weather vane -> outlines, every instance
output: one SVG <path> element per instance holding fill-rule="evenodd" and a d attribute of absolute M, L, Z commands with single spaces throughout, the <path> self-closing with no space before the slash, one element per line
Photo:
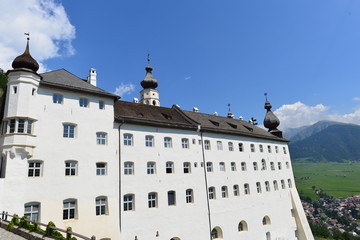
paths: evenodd
<path fill-rule="evenodd" d="M 230 102 L 228 105 L 228 111 L 231 112 L 230 107 Z"/>
<path fill-rule="evenodd" d="M 150 54 L 148 54 L 148 58 L 147 59 L 149 65 L 150 63 Z"/>
<path fill-rule="evenodd" d="M 267 95 L 268 95 L 265 91 L 264 95 L 267 101 Z"/>
<path fill-rule="evenodd" d="M 26 40 L 30 40 L 30 33 L 28 32 L 23 34 L 29 37 L 26 38 L 28 39 Z"/>

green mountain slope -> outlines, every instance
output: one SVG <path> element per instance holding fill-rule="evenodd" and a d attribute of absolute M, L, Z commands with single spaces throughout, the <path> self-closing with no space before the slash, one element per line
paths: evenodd
<path fill-rule="evenodd" d="M 350 161 L 360 161 L 360 126 L 358 125 L 338 123 L 339 124 L 328 124 L 326 128 L 316 126 L 310 130 L 304 135 L 298 136 L 299 135 L 294 136 L 295 141 L 291 142 L 289 146 L 292 158 L 296 160 L 304 158 L 315 161 L 333 161 L 337 162 Z"/>

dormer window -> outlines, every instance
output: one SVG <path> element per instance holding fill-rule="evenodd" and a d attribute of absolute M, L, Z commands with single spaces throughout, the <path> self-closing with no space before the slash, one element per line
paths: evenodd
<path fill-rule="evenodd" d="M 235 129 L 237 129 L 237 125 L 227 122 L 228 125 Z"/>
<path fill-rule="evenodd" d="M 164 113 L 161 113 L 164 117 L 165 118 L 168 120 L 171 120 L 172 118 L 172 116 Z"/>
<path fill-rule="evenodd" d="M 219 126 L 219 122 L 214 121 L 210 120 L 209 120 L 213 125 L 218 127 Z"/>

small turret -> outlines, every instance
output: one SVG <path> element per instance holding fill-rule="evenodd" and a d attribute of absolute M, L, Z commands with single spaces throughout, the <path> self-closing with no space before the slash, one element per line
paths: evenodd
<path fill-rule="evenodd" d="M 35 72 L 39 69 L 39 65 L 37 61 L 31 56 L 29 49 L 29 42 L 30 38 L 28 36 L 27 41 L 27 43 L 26 48 L 23 54 L 16 57 L 12 63 L 12 67 L 15 69 L 23 68 L 31 70 Z"/>
<path fill-rule="evenodd" d="M 279 137 L 282 137 L 282 132 L 276 128 L 280 125 L 280 121 L 271 110 L 272 106 L 270 102 L 269 102 L 267 98 L 267 94 L 265 93 L 266 100 L 264 108 L 267 110 L 266 116 L 265 116 L 263 124 L 264 124 L 264 127 L 269 129 L 268 131 L 272 134 Z"/>

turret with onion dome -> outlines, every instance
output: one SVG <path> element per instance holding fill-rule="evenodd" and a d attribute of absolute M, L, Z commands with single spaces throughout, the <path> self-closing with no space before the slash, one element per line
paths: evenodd
<path fill-rule="evenodd" d="M 268 111 L 267 112 L 263 122 L 265 128 L 268 128 L 268 131 L 272 134 L 279 137 L 282 137 L 282 132 L 276 128 L 280 125 L 280 121 L 271 110 L 272 106 L 270 102 L 269 102 L 267 98 L 267 94 L 265 92 L 266 100 L 264 108 Z"/>
<path fill-rule="evenodd" d="M 145 78 L 141 81 L 141 85 L 144 89 L 140 92 L 140 102 L 144 104 L 156 106 L 160 106 L 159 95 L 159 91 L 155 89 L 157 88 L 158 84 L 157 80 L 153 77 L 152 72 L 153 69 L 150 64 L 150 56 L 148 53 L 148 64 L 145 69 L 146 73 Z"/>
<path fill-rule="evenodd" d="M 36 73 L 39 68 L 39 65 L 37 61 L 31 56 L 29 49 L 29 36 L 27 39 L 27 43 L 26 48 L 23 54 L 16 57 L 12 63 L 13 70 L 14 69 L 24 68 L 27 69 L 31 70 Z"/>

